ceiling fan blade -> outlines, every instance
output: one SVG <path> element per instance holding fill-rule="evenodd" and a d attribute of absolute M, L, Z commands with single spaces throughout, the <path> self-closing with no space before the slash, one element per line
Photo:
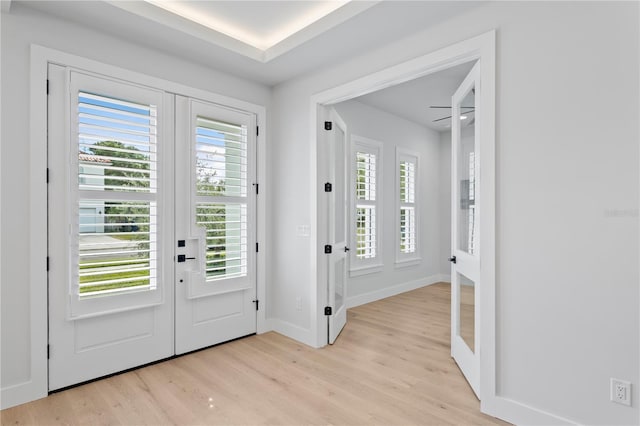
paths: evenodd
<path fill-rule="evenodd" d="M 450 116 L 442 118 L 434 120 L 433 121 L 433 122 L 437 122 L 442 121 L 448 119 L 449 119 L 453 116 Z"/>
<path fill-rule="evenodd" d="M 452 118 L 452 116 L 449 116 L 438 119 L 431 121 L 433 122 L 437 122 Z M 475 109 L 468 111 L 464 111 L 463 114 L 474 113 L 475 111 Z M 473 118 L 471 122 L 475 121 L 475 118 Z"/>
<path fill-rule="evenodd" d="M 449 106 L 429 106 L 429 108 L 435 108 L 450 109 L 453 107 Z M 459 108 L 466 109 L 475 109 L 475 107 L 466 107 L 462 106 Z"/>

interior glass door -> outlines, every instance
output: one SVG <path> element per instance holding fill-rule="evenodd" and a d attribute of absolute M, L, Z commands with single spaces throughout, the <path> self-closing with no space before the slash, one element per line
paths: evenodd
<path fill-rule="evenodd" d="M 479 396 L 479 369 L 480 365 L 479 312 L 480 258 L 481 249 L 478 238 L 480 205 L 479 181 L 480 177 L 478 155 L 480 142 L 477 129 L 479 84 L 479 71 L 477 63 L 465 79 L 452 98 L 452 243 L 453 252 L 451 258 L 452 272 L 452 298 L 451 349 L 452 355 L 475 393 Z"/>
<path fill-rule="evenodd" d="M 329 260 L 329 284 L 328 305 L 332 308 L 332 313 L 328 318 L 328 344 L 333 344 L 346 324 L 346 291 L 347 269 L 347 253 L 349 249 L 347 245 L 347 192 L 346 188 L 347 170 L 347 153 L 346 126 L 344 122 L 332 107 L 329 113 L 332 124 L 332 129 L 329 136 L 330 176 L 332 190 L 329 194 L 330 198 L 329 207 L 329 238 L 332 248 Z"/>

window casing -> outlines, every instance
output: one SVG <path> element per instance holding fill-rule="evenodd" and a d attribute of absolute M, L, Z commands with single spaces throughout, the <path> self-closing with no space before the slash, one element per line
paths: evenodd
<path fill-rule="evenodd" d="M 353 276 L 380 271 L 382 268 L 381 237 L 382 197 L 381 189 L 382 175 L 382 146 L 380 142 L 353 135 L 352 140 L 351 171 L 351 234 L 350 275 Z"/>
<path fill-rule="evenodd" d="M 398 148 L 396 152 L 396 210 L 397 214 L 396 229 L 396 266 L 411 265 L 420 262 L 419 241 L 419 211 L 418 202 L 419 162 L 417 153 Z"/>

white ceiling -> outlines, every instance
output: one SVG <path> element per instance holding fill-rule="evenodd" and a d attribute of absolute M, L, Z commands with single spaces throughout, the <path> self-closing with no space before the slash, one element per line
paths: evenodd
<path fill-rule="evenodd" d="M 429 106 L 451 106 L 451 97 L 462 82 L 472 67 L 474 63 L 465 63 L 427 76 L 381 90 L 355 99 L 366 104 L 438 131 L 450 130 L 451 120 L 447 119 L 439 121 L 434 121 L 451 115 L 451 109 L 434 109 Z"/>
<path fill-rule="evenodd" d="M 315 20 L 303 17 L 326 6 L 327 2 L 279 1 L 184 1 L 176 2 L 193 8 L 204 17 L 216 16 L 221 21 L 240 29 L 265 42 L 257 47 L 145 1 L 47 1 L 13 0 L 10 9 L 28 7 L 122 38 L 228 73 L 269 85 L 275 85 L 304 74 L 335 64 L 405 37 L 467 11 L 483 3 L 476 1 L 351 1 Z M 305 28 L 286 36 L 294 26 L 291 22 L 310 22 Z M 270 47 L 266 47 L 284 35 L 285 38 Z"/>

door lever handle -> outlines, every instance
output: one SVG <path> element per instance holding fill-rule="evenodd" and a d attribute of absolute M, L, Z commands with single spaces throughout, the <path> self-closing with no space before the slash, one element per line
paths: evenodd
<path fill-rule="evenodd" d="M 177 260 L 178 263 L 181 263 L 186 261 L 187 260 L 194 260 L 197 258 L 193 257 L 186 257 L 186 255 L 178 255 Z"/>
<path fill-rule="evenodd" d="M 456 264 L 457 262 L 456 256 L 455 255 L 451 257 L 448 260 L 453 263 Z"/>
<path fill-rule="evenodd" d="M 350 248 L 346 246 L 344 248 L 345 253 L 346 252 L 350 251 Z"/>

